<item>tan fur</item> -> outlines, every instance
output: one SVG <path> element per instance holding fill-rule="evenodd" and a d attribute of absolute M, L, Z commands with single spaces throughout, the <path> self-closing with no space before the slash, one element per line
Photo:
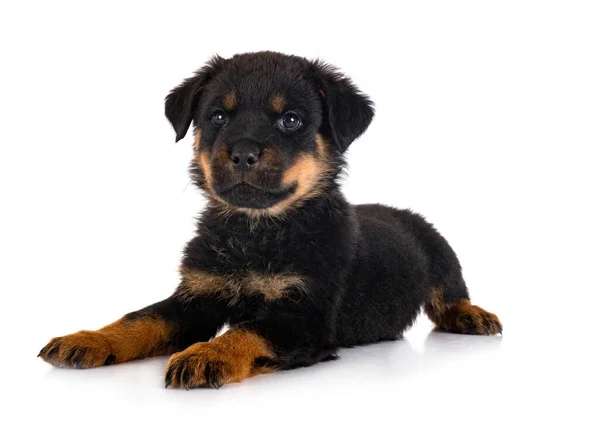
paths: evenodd
<path fill-rule="evenodd" d="M 211 169 L 209 153 L 207 152 L 200 152 L 195 158 L 196 163 L 198 164 L 202 171 L 205 179 L 207 188 L 212 189 L 212 169 Z"/>
<path fill-rule="evenodd" d="M 431 309 L 426 310 L 426 312 L 431 321 L 437 325 L 437 326 L 441 326 L 443 316 L 448 311 L 449 307 L 445 302 L 443 298 L 443 290 L 434 287 L 430 293 L 428 303 Z"/>
<path fill-rule="evenodd" d="M 288 291 L 295 288 L 296 289 L 304 290 L 305 286 L 304 280 L 300 276 L 285 274 L 263 274 L 256 272 L 251 272 L 244 278 L 243 285 L 243 291 L 248 294 L 258 294 L 263 296 L 268 301 L 278 300 L 284 297 Z"/>
<path fill-rule="evenodd" d="M 173 355 L 167 365 L 166 374 L 174 377 L 167 379 L 172 387 L 184 387 L 180 374 L 185 372 L 188 379 L 188 385 L 193 388 L 211 383 L 211 379 L 206 378 L 206 373 L 210 370 L 216 370 L 218 378 L 215 380 L 220 384 L 239 382 L 246 378 L 260 374 L 274 371 L 273 369 L 255 365 L 255 359 L 260 358 L 274 358 L 274 354 L 269 343 L 262 337 L 255 333 L 238 328 L 233 328 L 208 342 L 202 342 L 192 345 L 183 351 Z"/>
<path fill-rule="evenodd" d="M 264 168 L 274 171 L 278 170 L 283 164 L 284 158 L 281 153 L 277 148 L 273 147 L 266 147 L 262 152 L 260 156 L 260 160 L 258 161 L 259 169 Z"/>
<path fill-rule="evenodd" d="M 236 97 L 235 92 L 232 91 L 224 96 L 222 100 L 223 105 L 227 111 L 231 111 L 235 108 L 236 104 Z"/>
<path fill-rule="evenodd" d="M 271 100 L 271 106 L 272 110 L 278 113 L 281 113 L 284 109 L 286 102 L 285 97 L 281 94 L 276 94 Z"/>
<path fill-rule="evenodd" d="M 117 362 L 122 362 L 134 359 L 157 355 L 165 355 L 169 353 L 163 344 L 167 344 L 171 335 L 168 327 L 165 321 L 155 318 L 143 318 L 130 321 L 122 319 L 107 326 L 99 330 L 98 333 L 102 334 L 108 341 L 111 345 L 113 355 L 115 355 Z"/>
<path fill-rule="evenodd" d="M 230 290 L 232 288 L 228 285 L 231 280 L 227 277 L 215 275 L 205 271 L 191 270 L 183 267 L 180 268 L 181 282 L 177 292 L 182 299 L 191 299 L 196 296 L 207 296 L 219 292 L 221 294 Z"/>
<path fill-rule="evenodd" d="M 233 168 L 231 164 L 231 160 L 230 155 L 225 144 L 221 144 L 217 149 L 214 149 L 211 158 L 211 165 L 218 169 L 227 168 L 230 172 L 233 172 Z"/>
<path fill-rule="evenodd" d="M 253 209 L 239 208 L 238 211 L 242 211 L 252 218 L 257 219 L 265 216 L 274 217 L 281 216 L 294 205 L 299 205 L 304 201 L 317 196 L 320 194 L 324 177 L 326 177 L 330 167 L 327 149 L 324 140 L 320 134 L 316 134 L 315 141 L 317 148 L 317 154 L 304 153 L 299 156 L 296 161 L 288 170 L 284 172 L 281 183 L 284 186 L 290 186 L 297 182 L 296 190 L 291 196 L 269 208 L 265 209 Z"/>
<path fill-rule="evenodd" d="M 183 299 L 190 299 L 196 296 L 203 296 L 215 294 L 231 303 L 239 301 L 244 295 L 259 295 L 268 301 L 281 299 L 292 289 L 304 290 L 306 286 L 302 278 L 294 274 L 278 273 L 267 274 L 253 271 L 227 276 L 216 275 L 205 271 L 192 270 L 185 268 L 180 269 L 182 281 L 179 288 L 178 293 Z"/>
<path fill-rule="evenodd" d="M 242 212 L 249 216 L 251 224 L 257 224 L 261 217 L 279 217 L 284 215 L 287 210 L 311 198 L 318 196 L 321 192 L 323 179 L 327 176 L 330 169 L 329 156 L 326 144 L 321 134 L 317 134 L 315 138 L 316 148 L 316 154 L 306 153 L 301 154 L 290 168 L 283 173 L 281 184 L 286 187 L 296 184 L 296 189 L 291 196 L 267 209 L 257 209 L 238 207 L 232 207 L 223 199 L 218 196 L 212 186 L 212 180 L 211 159 L 208 152 L 202 152 L 196 155 L 194 159 L 203 172 L 205 180 L 205 186 L 210 195 L 221 207 L 221 211 L 224 216 L 236 212 Z M 227 165 L 224 147 L 216 151 L 212 160 L 215 165 Z M 281 162 L 276 151 L 267 149 L 264 159 L 273 162 Z"/>
<path fill-rule="evenodd" d="M 160 355 L 167 355 L 172 351 L 168 345 L 171 334 L 166 322 L 160 319 L 147 317 L 133 320 L 121 319 L 96 331 L 82 331 L 62 337 L 52 339 L 48 345 L 43 349 L 40 355 L 44 360 L 58 366 L 73 366 L 72 359 L 75 352 L 84 348 L 85 352 L 80 352 L 80 366 L 86 368 L 103 366 L 111 355 L 112 363 L 120 363 L 136 359 Z"/>
<path fill-rule="evenodd" d="M 266 210 L 269 215 L 279 215 L 286 211 L 292 204 L 307 200 L 320 195 L 321 183 L 329 168 L 327 160 L 327 155 L 325 143 L 321 135 L 317 134 L 315 140 L 317 147 L 317 155 L 306 153 L 300 155 L 296 161 L 283 175 L 281 184 L 284 186 L 289 186 L 296 183 L 297 187 L 294 193 L 289 197 Z"/>
<path fill-rule="evenodd" d="M 205 152 L 196 153 L 194 159 L 195 163 L 199 166 L 204 176 L 204 187 L 211 198 L 215 200 L 225 209 L 229 209 L 229 204 L 223 199 L 214 191 L 213 184 L 213 178 L 212 173 L 211 162 L 209 152 L 203 151 Z"/>
<path fill-rule="evenodd" d="M 466 299 L 462 299 L 454 303 L 446 303 L 443 297 L 443 291 L 440 289 L 433 289 L 430 294 L 426 311 L 429 318 L 439 327 L 450 332 L 461 333 L 486 334 L 496 334 L 502 332 L 502 325 L 496 315 L 487 311 L 480 307 L 471 304 L 470 300 Z"/>
<path fill-rule="evenodd" d="M 195 154 L 198 154 L 200 150 L 201 136 L 201 129 L 198 129 L 195 134 L 194 138 L 194 140 L 195 138 L 193 147 Z"/>
<path fill-rule="evenodd" d="M 319 159 L 327 163 L 328 152 L 327 149 L 325 142 L 321 134 L 317 133 L 315 137 L 315 142 L 317 147 L 317 151 Z"/>

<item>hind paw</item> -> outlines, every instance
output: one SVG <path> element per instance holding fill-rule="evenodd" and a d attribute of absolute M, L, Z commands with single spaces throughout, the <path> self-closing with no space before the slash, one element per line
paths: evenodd
<path fill-rule="evenodd" d="M 472 305 L 466 300 L 452 307 L 446 314 L 443 327 L 450 332 L 458 333 L 484 335 L 493 335 L 501 333 L 503 328 L 501 323 L 496 315 L 485 310 L 477 306 Z"/>

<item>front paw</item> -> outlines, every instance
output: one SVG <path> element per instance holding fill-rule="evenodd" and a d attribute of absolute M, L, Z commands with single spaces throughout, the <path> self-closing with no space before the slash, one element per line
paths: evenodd
<path fill-rule="evenodd" d="M 192 345 L 183 351 L 173 355 L 168 363 L 166 372 L 165 387 L 169 386 L 189 389 L 206 386 L 217 388 L 226 383 L 238 382 L 248 377 L 263 373 L 271 372 L 276 369 L 273 360 L 275 355 L 267 341 L 262 337 L 255 333 L 238 328 L 232 328 L 224 334 L 215 338 L 209 342 L 202 342 Z"/>
<path fill-rule="evenodd" d="M 111 364 L 115 362 L 115 356 L 112 354 L 110 345 L 107 339 L 101 333 L 90 331 L 82 331 L 62 337 L 53 338 L 40 352 L 38 356 L 47 362 L 57 367 L 74 368 L 80 369 L 97 367 Z"/>
<path fill-rule="evenodd" d="M 165 380 L 165 387 L 182 388 L 188 389 L 202 387 L 212 387 L 218 389 L 224 384 L 233 381 L 232 377 L 233 371 L 231 364 L 227 362 L 219 354 L 218 350 L 209 343 L 198 343 L 181 352 L 174 354 L 170 359 L 167 365 Z"/>

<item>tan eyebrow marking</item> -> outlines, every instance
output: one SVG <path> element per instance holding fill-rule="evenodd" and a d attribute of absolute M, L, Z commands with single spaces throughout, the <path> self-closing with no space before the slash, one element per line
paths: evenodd
<path fill-rule="evenodd" d="M 276 94 L 271 100 L 271 107 L 275 112 L 280 113 L 282 112 L 285 106 L 286 102 L 284 97 L 283 94 Z"/>
<path fill-rule="evenodd" d="M 236 97 L 234 92 L 232 91 L 224 96 L 222 99 L 222 102 L 224 106 L 227 111 L 231 111 L 235 108 L 236 104 Z"/>

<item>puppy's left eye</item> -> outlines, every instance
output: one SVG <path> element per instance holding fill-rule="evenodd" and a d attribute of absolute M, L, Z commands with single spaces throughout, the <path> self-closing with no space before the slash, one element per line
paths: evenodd
<path fill-rule="evenodd" d="M 297 113 L 293 112 L 287 112 L 280 118 L 279 123 L 280 127 L 286 130 L 291 131 L 298 129 L 302 125 L 302 121 L 300 117 Z"/>

